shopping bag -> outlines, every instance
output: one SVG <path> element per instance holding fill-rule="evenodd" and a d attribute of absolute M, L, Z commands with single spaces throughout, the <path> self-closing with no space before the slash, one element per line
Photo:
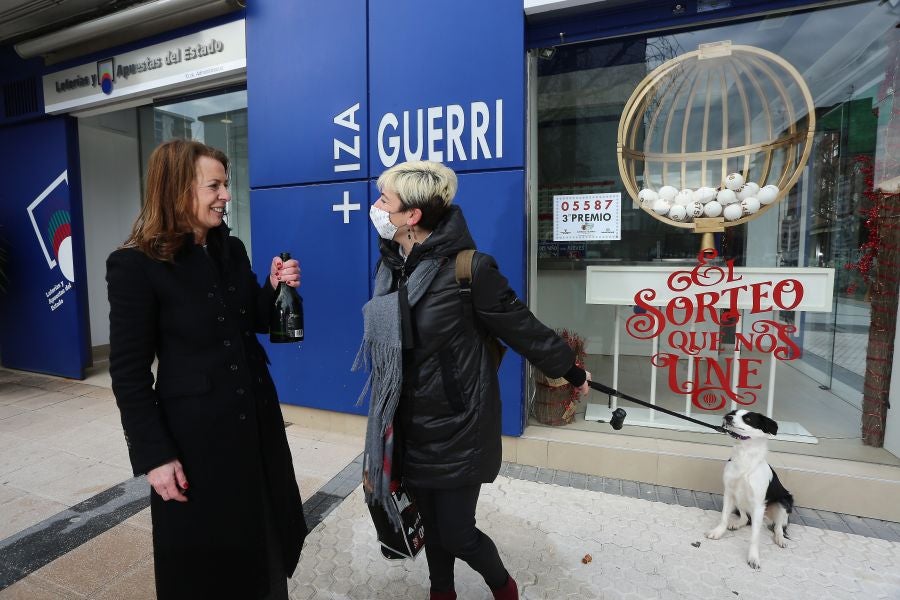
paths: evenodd
<path fill-rule="evenodd" d="M 415 559 L 425 544 L 424 526 L 414 499 L 410 496 L 405 486 L 395 484 L 389 500 L 397 509 L 401 517 L 402 526 L 400 530 L 395 529 L 384 508 L 380 503 L 369 504 L 369 510 L 376 530 L 377 538 L 381 545 L 381 552 L 385 559 L 394 560 Z"/>

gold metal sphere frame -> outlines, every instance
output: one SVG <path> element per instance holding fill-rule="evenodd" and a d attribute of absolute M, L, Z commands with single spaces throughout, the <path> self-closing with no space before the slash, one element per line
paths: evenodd
<path fill-rule="evenodd" d="M 620 118 L 617 140 L 617 163 L 626 189 L 635 202 L 653 217 L 667 224 L 705 234 L 724 231 L 725 227 L 742 224 L 760 216 L 783 199 L 799 179 L 810 155 L 815 129 L 815 107 L 812 96 L 801 74 L 785 59 L 766 50 L 748 45 L 732 45 L 730 40 L 711 44 L 701 44 L 697 50 L 680 55 L 658 66 L 640 82 L 627 102 Z M 638 165 L 643 164 L 641 174 L 646 185 L 649 178 L 649 164 L 662 164 L 662 185 L 666 185 L 668 165 L 680 166 L 681 184 L 677 189 L 685 188 L 689 163 L 699 163 L 702 168 L 689 171 L 700 176 L 701 184 L 716 188 L 728 173 L 728 160 L 743 158 L 743 168 L 739 171 L 747 182 L 750 170 L 751 156 L 757 153 L 766 153 L 761 176 L 756 183 L 761 187 L 767 184 L 771 173 L 773 152 L 783 149 L 785 158 L 780 172 L 774 183 L 780 189 L 777 197 L 770 204 L 761 206 L 757 212 L 728 222 L 722 217 L 696 217 L 693 222 L 678 222 L 656 213 L 639 200 Z M 722 150 L 706 150 L 706 135 L 710 128 L 710 107 L 711 95 L 708 83 L 702 120 L 703 148 L 699 151 L 687 151 L 687 137 L 694 94 L 700 79 L 691 84 L 681 134 L 681 152 L 666 152 L 671 133 L 671 125 L 678 106 L 678 96 L 672 104 L 668 115 L 661 115 L 663 104 L 652 110 L 648 128 L 652 132 L 661 118 L 665 124 L 662 152 L 650 152 L 650 135 L 646 136 L 643 152 L 636 149 L 638 137 L 644 124 L 644 117 L 661 85 L 670 79 L 698 68 L 702 61 L 721 72 Z M 760 98 L 764 119 L 768 126 L 768 140 L 751 144 L 751 123 L 749 91 L 740 80 L 736 85 L 744 120 L 744 145 L 728 147 L 728 93 L 725 69 L 730 69 L 733 76 L 748 75 L 747 85 L 759 95 L 764 96 L 760 82 L 752 78 L 753 69 L 757 69 L 770 80 L 786 111 L 787 131 L 779 136 L 774 133 L 771 109 L 765 98 Z M 806 114 L 798 113 L 789 93 L 790 83 L 795 84 L 806 105 Z M 774 63 L 790 76 L 791 81 L 786 84 L 767 61 Z M 806 115 L 806 127 L 800 126 L 799 120 Z M 795 158 L 802 143 L 799 160 Z"/>

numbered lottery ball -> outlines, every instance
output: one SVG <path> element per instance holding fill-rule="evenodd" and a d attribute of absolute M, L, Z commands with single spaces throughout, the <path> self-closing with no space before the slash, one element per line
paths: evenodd
<path fill-rule="evenodd" d="M 732 173 L 727 175 L 724 182 L 726 188 L 735 192 L 741 189 L 744 184 L 745 180 L 741 173 Z"/>
<path fill-rule="evenodd" d="M 701 202 L 693 201 L 686 206 L 687 212 L 690 219 L 701 217 L 704 215 L 704 206 Z"/>
<path fill-rule="evenodd" d="M 649 189 L 642 189 L 639 193 L 639 198 L 642 204 L 648 204 L 652 206 L 652 203 L 656 201 L 659 197 L 656 191 Z"/>
<path fill-rule="evenodd" d="M 686 220 L 687 216 L 687 210 L 685 205 L 679 204 L 674 204 L 670 209 L 667 215 L 669 219 L 678 222 L 682 222 Z"/>
<path fill-rule="evenodd" d="M 757 197 L 757 192 L 758 194 L 760 188 L 758 184 L 751 182 L 747 182 L 741 189 L 737 194 L 738 200 L 744 200 L 751 197 Z"/>
<path fill-rule="evenodd" d="M 778 187 L 770 184 L 761 188 L 757 194 L 757 198 L 762 205 L 768 205 L 773 203 L 777 198 L 779 191 Z"/>
<path fill-rule="evenodd" d="M 737 220 L 743 216 L 743 211 L 741 206 L 738 202 L 733 204 L 730 204 L 724 207 L 723 211 L 723 215 L 726 220 L 731 221 Z"/>
<path fill-rule="evenodd" d="M 737 197 L 734 191 L 726 188 L 719 191 L 716 196 L 716 200 L 723 206 L 726 206 L 738 202 Z"/>
<path fill-rule="evenodd" d="M 713 200 L 704 205 L 704 213 L 706 217 L 714 218 L 719 216 L 722 214 L 723 208 L 721 204 L 717 200 Z"/>
<path fill-rule="evenodd" d="M 675 187 L 671 186 L 663 186 L 659 189 L 658 194 L 659 198 L 664 200 L 668 202 L 672 202 L 678 193 L 678 191 Z"/>
<path fill-rule="evenodd" d="M 695 191 L 693 195 L 693 199 L 701 203 L 701 204 L 705 204 L 715 199 L 716 197 L 716 190 L 710 187 L 706 187 L 704 186 Z"/>
<path fill-rule="evenodd" d="M 676 195 L 674 199 L 674 203 L 680 205 L 685 206 L 693 201 L 693 191 L 689 189 L 683 189 Z"/>
<path fill-rule="evenodd" d="M 760 210 L 761 205 L 758 199 L 754 197 L 750 197 L 739 201 L 745 216 L 754 214 Z"/>
<path fill-rule="evenodd" d="M 666 215 L 669 211 L 671 207 L 671 203 L 661 198 L 659 198 L 654 202 L 652 206 L 652 210 L 657 214 L 662 215 Z"/>

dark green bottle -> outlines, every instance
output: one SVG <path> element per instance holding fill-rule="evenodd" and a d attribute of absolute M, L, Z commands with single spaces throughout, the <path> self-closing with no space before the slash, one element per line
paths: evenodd
<path fill-rule="evenodd" d="M 304 340 L 304 328 L 302 299 L 294 288 L 282 281 L 278 283 L 273 304 L 270 321 L 270 341 L 276 343 L 284 343 L 299 342 Z M 285 262 L 291 258 L 290 253 L 284 252 L 280 254 L 281 261 Z"/>

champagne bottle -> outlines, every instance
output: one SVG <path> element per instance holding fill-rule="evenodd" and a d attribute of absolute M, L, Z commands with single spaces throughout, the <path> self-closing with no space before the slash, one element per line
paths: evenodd
<path fill-rule="evenodd" d="M 304 332 L 302 299 L 294 288 L 281 281 L 276 290 L 270 320 L 270 341 L 276 343 L 282 343 L 299 342 L 304 340 Z M 281 261 L 285 262 L 291 258 L 290 253 L 284 252 L 280 254 Z"/>

